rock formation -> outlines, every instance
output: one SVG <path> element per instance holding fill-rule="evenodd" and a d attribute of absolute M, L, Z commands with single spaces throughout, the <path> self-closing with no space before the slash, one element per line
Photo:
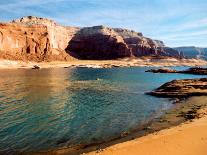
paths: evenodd
<path fill-rule="evenodd" d="M 112 28 L 102 26 L 98 26 L 82 28 L 65 26 L 61 26 L 55 23 L 54 21 L 42 18 L 29 16 L 19 19 L 15 20 L 10 23 L 0 23 L 0 58 L 20 60 L 46 61 L 53 60 L 69 60 L 74 58 L 83 59 L 113 59 L 127 57 L 135 57 L 152 55 L 163 56 L 168 56 L 181 57 L 178 51 L 171 48 L 165 47 L 162 41 L 154 40 L 144 37 L 142 33 L 138 33 L 133 31 L 124 29 Z"/>
<path fill-rule="evenodd" d="M 124 41 L 122 37 L 113 30 L 113 29 L 101 26 L 96 26 L 94 27 L 82 28 L 72 39 L 69 43 L 68 48 L 65 50 L 68 50 L 71 55 L 80 59 L 113 59 L 125 57 L 129 57 L 131 56 L 131 52 L 127 45 Z"/>
<path fill-rule="evenodd" d="M 146 70 L 145 72 L 159 73 L 177 73 L 177 71 L 172 69 L 166 68 L 160 68 L 158 69 L 154 69 Z"/>
<path fill-rule="evenodd" d="M 153 55 L 164 56 L 168 56 L 181 57 L 180 53 L 172 48 L 166 47 L 162 41 L 154 40 L 145 37 L 140 33 L 133 31 L 125 29 L 116 28 L 112 28 L 101 26 L 93 26 L 95 27 L 82 28 L 76 35 L 69 43 L 67 50 L 71 52 L 71 54 L 78 58 L 83 59 L 110 59 L 126 57 L 136 57 Z"/>
<path fill-rule="evenodd" d="M 174 80 L 170 82 L 168 82 L 164 84 L 155 90 L 151 92 L 147 93 L 147 94 L 155 96 L 164 97 L 171 97 L 180 98 L 194 96 L 198 96 L 207 95 L 207 78 L 201 78 L 199 79 L 188 79 L 178 80 Z"/>
<path fill-rule="evenodd" d="M 207 60 L 207 48 L 204 48 L 192 46 L 187 46 L 183 47 L 179 47 L 173 48 L 183 54 L 184 57 L 189 58 L 197 58 Z"/>
<path fill-rule="evenodd" d="M 179 71 L 166 68 L 155 69 L 151 69 L 144 72 L 160 73 L 180 73 L 187 74 L 202 75 L 207 75 L 207 68 L 195 67 L 193 67 L 186 70 L 183 70 Z"/>
<path fill-rule="evenodd" d="M 18 20 L 15 20 L 10 23 L 0 23 L 0 48 L 1 54 L 0 52 L 0 57 L 9 59 L 32 60 L 36 61 L 51 60 L 67 60 L 71 57 L 65 52 L 65 49 L 68 45 L 68 40 L 70 40 L 74 35 L 77 32 L 78 28 L 72 27 L 65 27 L 57 25 L 56 23 L 50 20 L 41 18 L 33 17 L 25 17 Z"/>

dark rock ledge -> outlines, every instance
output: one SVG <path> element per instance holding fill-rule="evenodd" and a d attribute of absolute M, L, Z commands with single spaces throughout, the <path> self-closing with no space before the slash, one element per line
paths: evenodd
<path fill-rule="evenodd" d="M 184 98 L 192 96 L 200 96 L 207 95 L 207 78 L 200 78 L 198 79 L 191 79 L 175 80 L 168 82 L 164 84 L 158 88 L 153 91 L 147 93 L 145 94 L 161 97 L 165 97 L 180 98 Z"/>
<path fill-rule="evenodd" d="M 207 68 L 193 67 L 194 68 L 190 68 L 186 70 L 180 71 L 170 69 L 166 68 L 155 69 L 151 69 L 144 72 L 162 73 L 179 73 L 188 74 L 203 75 L 207 75 Z"/>

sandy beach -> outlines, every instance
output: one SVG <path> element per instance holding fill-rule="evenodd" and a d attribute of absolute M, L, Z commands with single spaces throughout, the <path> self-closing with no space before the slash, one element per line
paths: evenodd
<path fill-rule="evenodd" d="M 137 154 L 142 155 L 206 155 L 207 151 L 207 131 L 206 133 L 207 125 L 207 116 L 204 116 L 204 117 L 194 120 L 191 122 L 187 122 L 178 126 L 167 129 L 136 139 L 118 144 L 109 147 L 103 150 L 94 151 L 94 152 L 87 153 L 87 155 L 97 155 L 95 154 L 102 155 L 133 155 Z M 200 110 L 201 115 L 206 114 L 207 110 L 207 109 Z"/>
<path fill-rule="evenodd" d="M 134 59 L 129 58 L 118 60 L 80 60 L 62 61 L 42 62 L 18 61 L 1 59 L 0 62 L 0 69 L 8 69 L 27 68 L 31 68 L 35 65 L 37 65 L 41 68 L 55 68 L 80 66 L 81 67 L 101 68 L 122 67 L 149 67 L 158 67 L 179 66 L 203 66 L 207 65 L 207 61 L 206 61 L 199 59 L 178 59 L 172 58 L 158 59 L 154 59 L 146 57 L 142 58 L 138 58 Z"/>

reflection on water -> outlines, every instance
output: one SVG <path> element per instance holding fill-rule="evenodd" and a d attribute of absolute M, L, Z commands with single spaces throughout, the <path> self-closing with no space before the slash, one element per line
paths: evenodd
<path fill-rule="evenodd" d="M 35 151 L 49 149 L 64 146 L 71 146 L 79 144 L 88 144 L 96 142 L 100 142 L 120 135 L 121 133 L 135 128 L 153 116 L 159 111 L 171 107 L 168 99 L 157 98 L 145 95 L 144 92 L 149 91 L 157 87 L 163 83 L 176 78 L 187 78 L 200 77 L 193 75 L 171 74 L 159 74 L 145 73 L 145 68 L 127 68 L 105 69 L 85 69 L 78 68 L 74 69 L 56 69 L 26 70 L 22 69 L 18 70 L 0 70 L 0 151 L 10 152 L 21 151 Z"/>

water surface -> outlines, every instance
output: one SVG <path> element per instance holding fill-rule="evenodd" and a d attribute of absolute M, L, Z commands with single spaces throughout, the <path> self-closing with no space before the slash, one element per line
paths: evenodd
<path fill-rule="evenodd" d="M 9 153 L 19 151 L 37 151 L 51 149 L 66 146 L 72 146 L 80 144 L 87 144 L 104 141 L 118 136 L 123 132 L 135 129 L 152 118 L 160 115 L 164 111 L 172 106 L 168 98 L 158 98 L 150 96 L 144 94 L 144 92 L 150 91 L 156 88 L 166 82 L 175 79 L 190 78 L 201 77 L 201 76 L 182 74 L 161 74 L 145 73 L 145 70 L 150 68 L 140 67 L 136 68 L 89 69 L 84 68 L 58 69 L 27 70 L 23 69 L 13 70 L 0 70 L 0 151 L 4 151 Z M 184 69 L 184 67 L 180 67 L 176 69 Z"/>

